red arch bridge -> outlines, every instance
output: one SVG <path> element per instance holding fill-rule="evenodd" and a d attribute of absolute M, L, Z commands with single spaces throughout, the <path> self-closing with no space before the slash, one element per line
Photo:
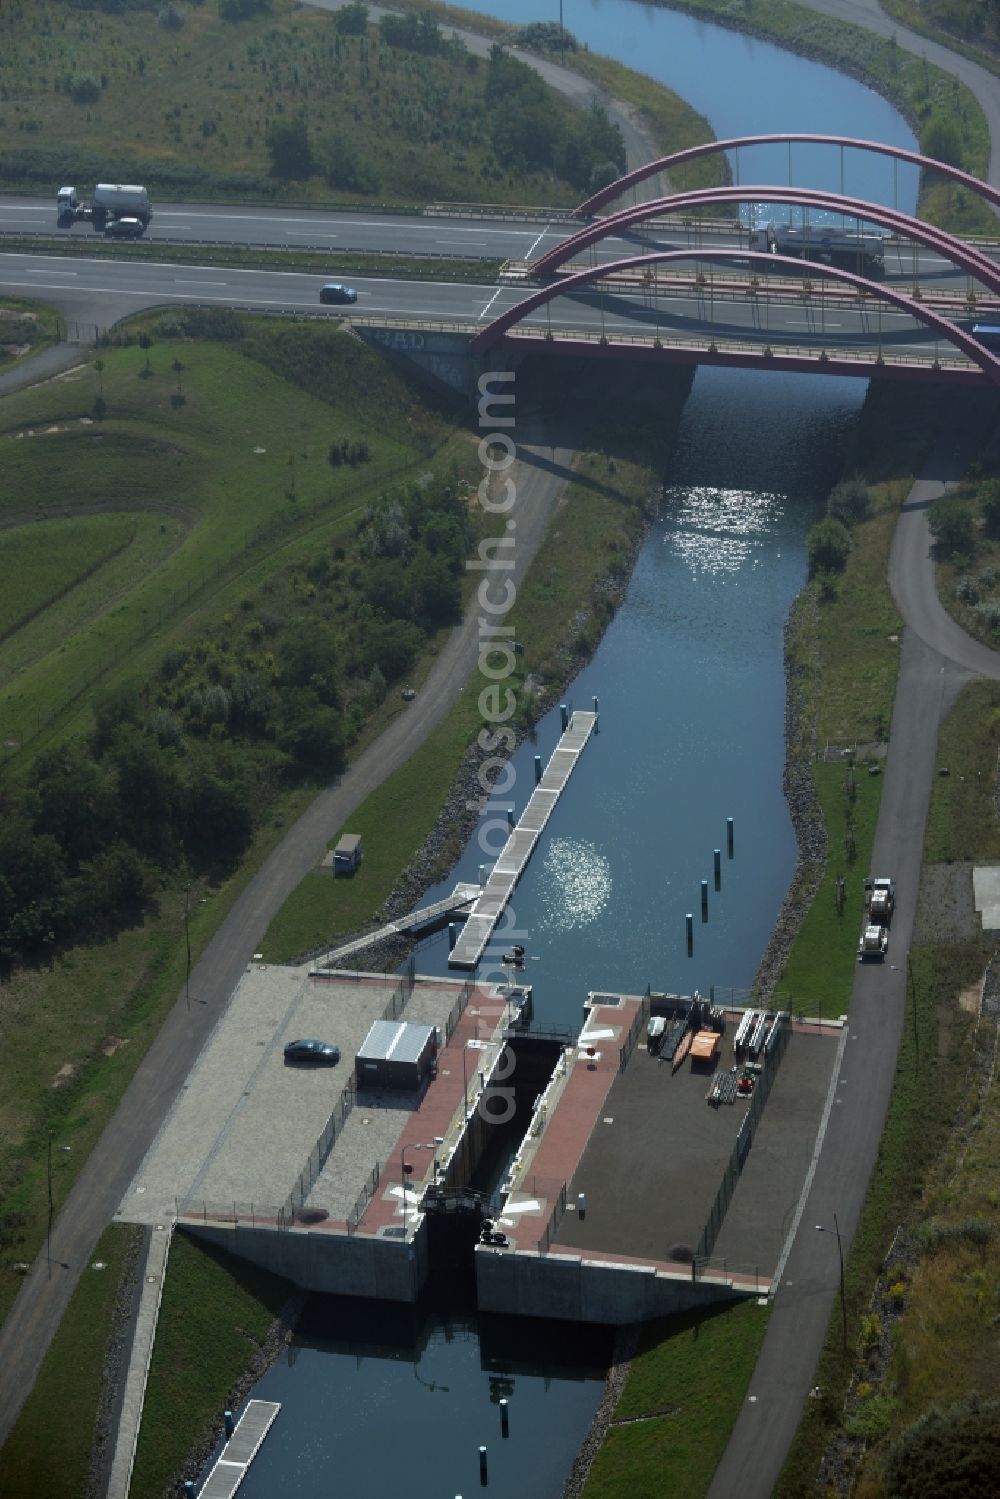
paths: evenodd
<path fill-rule="evenodd" d="M 723 186 L 654 197 L 588 223 L 519 272 L 524 279 L 543 283 L 476 334 L 471 347 L 480 354 L 501 346 L 656 359 L 979 384 L 999 383 L 1000 363 L 970 332 L 976 322 L 1000 322 L 1000 268 L 997 244 L 967 242 L 900 210 L 839 193 L 781 185 Z M 761 253 L 759 239 L 732 219 L 704 215 L 754 200 L 786 206 L 790 212 L 816 210 L 856 223 L 857 270 L 812 261 L 804 278 L 802 260 L 786 254 Z M 1000 192 L 955 168 L 900 148 L 846 137 L 792 134 L 744 137 L 700 146 L 646 164 L 593 195 L 577 212 L 590 213 L 642 181 L 700 157 L 749 145 L 799 141 L 869 150 L 938 172 L 1000 207 Z M 612 261 L 597 262 L 609 243 L 647 232 L 669 234 L 671 215 L 683 215 L 687 245 L 669 244 L 646 254 L 621 255 L 618 243 Z M 887 284 L 880 270 L 883 244 L 896 254 L 895 284 Z M 879 245 L 878 263 L 861 253 L 864 243 Z M 691 214 L 697 215 L 697 243 L 691 244 Z M 862 234 L 862 226 L 878 226 L 878 235 Z M 733 244 L 704 244 L 713 235 Z M 935 258 L 928 274 L 926 251 Z"/>

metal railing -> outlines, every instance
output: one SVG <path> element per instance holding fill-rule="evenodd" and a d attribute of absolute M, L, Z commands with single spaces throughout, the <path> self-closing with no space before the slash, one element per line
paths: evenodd
<path fill-rule="evenodd" d="M 539 1240 L 539 1252 L 543 1254 L 547 1252 L 558 1230 L 561 1220 L 566 1208 L 568 1199 L 567 1184 L 563 1181 L 556 1195 L 555 1200 L 548 1216 L 545 1227 Z"/>
<path fill-rule="evenodd" d="M 284 1205 L 285 1211 L 290 1215 L 302 1208 L 332 1150 L 337 1134 L 343 1127 L 354 1106 L 356 1093 L 353 1077 L 346 1084 L 307 1159 Z"/>
<path fill-rule="evenodd" d="M 650 996 L 648 992 L 643 998 L 630 1026 L 627 1034 L 619 1050 L 619 1071 L 624 1072 L 640 1035 L 644 1030 L 648 1021 L 650 1012 Z"/>
<path fill-rule="evenodd" d="M 358 1197 L 347 1218 L 347 1230 L 349 1235 L 356 1232 L 368 1204 L 374 1195 L 380 1181 L 380 1167 L 377 1161 L 371 1171 Z"/>
<path fill-rule="evenodd" d="M 711 1254 L 751 1146 L 754 1133 L 765 1105 L 791 1034 L 791 1020 L 784 1016 L 779 1023 L 776 1043 L 769 1054 L 765 1053 L 764 1064 L 756 1082 L 749 1106 L 739 1129 L 737 1137 L 695 1252 L 695 1261 L 706 1261 Z"/>
<path fill-rule="evenodd" d="M 465 982 L 445 1022 L 445 1043 L 449 1041 L 468 1003 L 475 986 L 471 979 Z"/>

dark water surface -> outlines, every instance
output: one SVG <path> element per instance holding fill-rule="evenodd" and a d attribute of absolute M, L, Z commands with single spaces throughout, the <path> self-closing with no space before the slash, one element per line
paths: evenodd
<path fill-rule="evenodd" d="M 601 734 L 588 746 L 518 890 L 515 904 L 540 1024 L 577 1026 L 587 989 L 702 988 L 751 982 L 794 866 L 794 842 L 782 791 L 784 685 L 781 628 L 806 572 L 804 544 L 865 393 L 860 381 L 705 370 L 696 375 L 661 516 L 641 551 L 625 602 L 569 696 L 579 708 L 601 699 Z M 521 1499 L 554 1499 L 600 1399 L 604 1346 L 584 1345 L 565 1327 L 515 1328 L 430 1311 L 414 1322 L 383 1309 L 313 1299 L 311 1327 L 254 1392 L 283 1402 L 283 1411 L 240 1490 L 249 1499 L 336 1493 L 438 1499 L 479 1490 L 478 1446 L 488 1444 L 492 1491 Z M 849 133 L 913 147 L 913 136 L 891 106 L 856 82 L 763 43 L 630 0 L 566 0 L 565 23 L 581 41 L 668 84 L 707 116 L 717 137 L 790 129 Z M 793 179 L 913 209 L 914 174 L 850 153 L 823 148 L 793 148 Z M 548 757 L 560 732 L 556 710 L 517 753 L 513 804 L 520 809 L 531 792 L 534 753 Z M 741 152 L 739 181 L 787 181 L 787 151 Z M 466 0 L 467 7 L 521 21 L 559 19 L 556 3 L 540 9 L 532 0 Z M 723 850 L 722 890 L 710 894 L 710 920 L 700 924 L 699 880 L 712 877 L 712 850 Z M 420 949 L 419 971 L 445 971 L 446 935 Z M 475 876 L 484 857 L 474 837 L 453 875 Z M 500 1442 L 499 1393 L 510 1395 L 511 1439 Z M 684 914 L 695 913 L 695 955 L 685 954 Z M 726 860 L 725 820 L 735 818 L 736 858 Z"/>

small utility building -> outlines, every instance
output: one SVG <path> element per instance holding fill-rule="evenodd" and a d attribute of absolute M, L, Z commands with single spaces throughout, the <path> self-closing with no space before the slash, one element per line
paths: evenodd
<path fill-rule="evenodd" d="M 360 834 L 344 834 L 340 839 L 334 850 L 333 863 L 333 875 L 353 873 L 359 866 L 362 858 L 362 839 Z"/>
<path fill-rule="evenodd" d="M 438 1047 L 436 1027 L 423 1024 L 381 1020 L 374 1023 L 356 1056 L 356 1077 L 359 1088 L 389 1088 L 403 1090 L 417 1090 L 432 1068 Z"/>

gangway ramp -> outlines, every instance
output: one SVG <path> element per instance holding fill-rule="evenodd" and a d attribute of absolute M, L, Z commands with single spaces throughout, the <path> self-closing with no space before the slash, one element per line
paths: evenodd
<path fill-rule="evenodd" d="M 577 762 L 597 723 L 597 712 L 576 711 L 572 716 L 517 824 L 511 833 L 449 956 L 449 966 L 470 969 L 476 966 L 544 828 Z"/>
<path fill-rule="evenodd" d="M 200 1499 L 232 1499 L 281 1408 L 280 1403 L 251 1399 L 247 1405 L 200 1492 Z"/>
<path fill-rule="evenodd" d="M 427 928 L 439 923 L 447 916 L 453 914 L 466 914 L 472 907 L 481 886 L 461 881 L 450 895 L 412 912 L 324 954 L 316 962 L 317 969 L 332 969 L 349 956 L 388 937 L 404 934 L 417 934 Z"/>

